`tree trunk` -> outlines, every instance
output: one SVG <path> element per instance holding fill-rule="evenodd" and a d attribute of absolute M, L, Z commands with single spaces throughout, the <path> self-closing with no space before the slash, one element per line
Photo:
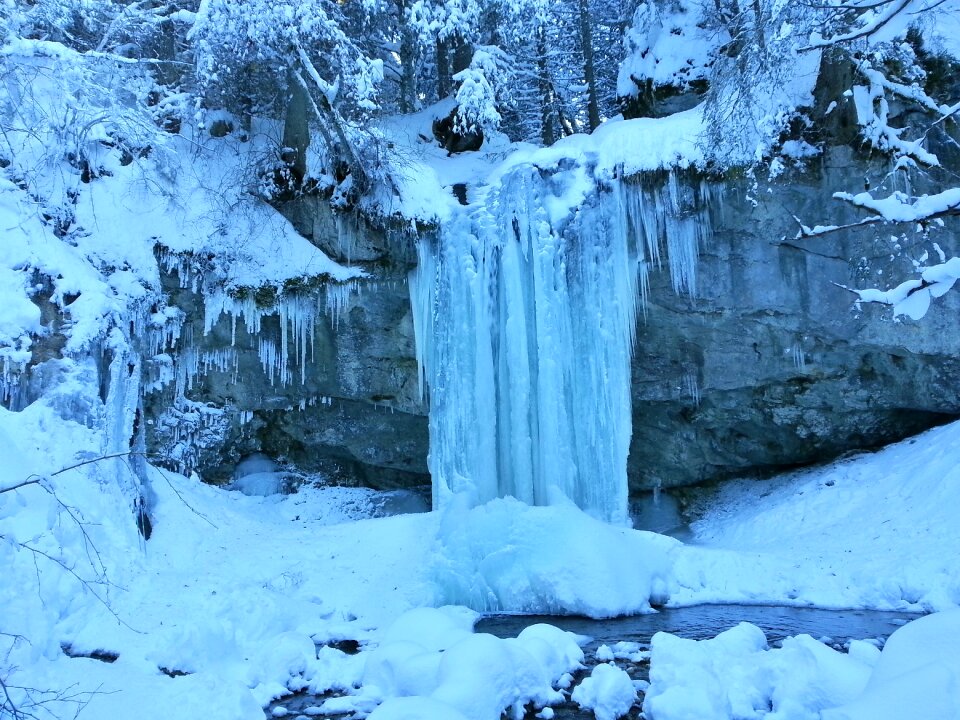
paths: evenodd
<path fill-rule="evenodd" d="M 416 81 L 416 41 L 412 31 L 406 25 L 401 31 L 400 57 L 401 71 L 401 76 L 399 92 L 399 109 L 401 113 L 411 113 L 416 111 L 418 107 Z"/>
<path fill-rule="evenodd" d="M 438 39 L 436 43 L 436 62 L 438 99 L 443 99 L 450 95 L 452 91 L 452 83 L 448 53 L 448 44 L 446 39 Z"/>
<path fill-rule="evenodd" d="M 541 108 L 541 138 L 544 146 L 551 146 L 556 139 L 556 131 L 554 123 L 554 107 L 555 101 L 553 87 L 547 64 L 547 46 L 544 28 L 540 25 L 536 32 L 536 43 L 538 78 L 538 86 L 542 103 Z"/>
<path fill-rule="evenodd" d="M 473 45 L 466 40 L 462 35 L 456 35 L 453 41 L 453 53 L 452 76 L 470 67 L 473 55 Z"/>
<path fill-rule="evenodd" d="M 588 94 L 588 122 L 590 131 L 594 130 L 601 124 L 594 54 L 592 18 L 589 5 L 589 0 L 579 0 L 579 21 L 582 50 L 584 62 L 584 76 Z"/>
<path fill-rule="evenodd" d="M 308 117 L 308 111 L 309 101 L 306 89 L 296 76 L 295 71 L 291 70 L 288 74 L 288 94 L 289 98 L 286 110 L 282 141 L 283 147 L 283 159 L 293 175 L 298 186 L 302 182 L 307 172 L 307 149 L 310 143 L 310 135 Z"/>

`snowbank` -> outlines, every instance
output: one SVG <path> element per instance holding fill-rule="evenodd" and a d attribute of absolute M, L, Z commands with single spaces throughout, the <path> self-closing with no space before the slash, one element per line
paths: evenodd
<path fill-rule="evenodd" d="M 700 519 L 692 525 L 696 544 L 684 546 L 677 555 L 670 594 L 672 603 L 727 602 L 810 605 L 839 608 L 868 607 L 877 609 L 925 611 L 952 609 L 960 605 L 960 568 L 954 560 L 960 553 L 960 537 L 953 512 L 960 497 L 960 468 L 957 451 L 960 446 L 960 424 L 954 422 L 871 454 L 764 482 L 761 494 L 755 480 L 724 483 Z"/>
<path fill-rule="evenodd" d="M 782 720 L 873 720 L 884 717 L 904 717 L 941 720 L 960 717 L 960 663 L 956 649 L 960 640 L 960 612 L 948 611 L 918 619 L 892 633 L 881 653 L 873 644 L 852 640 L 847 653 L 841 653 L 806 635 L 786 638 L 779 649 L 768 647 L 762 630 L 745 622 L 706 641 L 685 640 L 662 632 L 652 637 L 650 682 L 643 709 L 650 720 L 730 720 L 748 717 L 768 717 Z"/>
<path fill-rule="evenodd" d="M 432 714 L 418 715 L 414 713 L 443 711 L 439 716 L 464 717 L 473 720 L 497 720 L 505 710 L 513 710 L 514 717 L 520 717 L 527 702 L 541 708 L 562 699 L 556 687 L 562 676 L 579 668 L 583 659 L 577 636 L 548 625 L 532 625 L 514 639 L 502 639 L 486 634 L 473 634 L 471 630 L 474 617 L 455 609 L 441 608 L 437 610 L 418 609 L 403 615 L 386 631 L 383 643 L 369 654 L 364 675 L 364 688 L 357 700 L 362 704 L 364 695 L 389 698 L 422 697 L 425 702 L 387 700 L 371 717 L 376 718 L 413 717 L 436 717 Z"/>
<path fill-rule="evenodd" d="M 954 720 L 960 717 L 960 629 L 960 611 L 951 611 L 928 616 L 912 622 L 893 633 L 886 643 L 861 696 L 839 708 L 827 710 L 822 715 L 822 720 L 871 720 L 882 717 L 907 717 L 934 720 Z"/>
<path fill-rule="evenodd" d="M 860 657 L 838 652 L 806 635 L 785 639 L 781 648 L 768 648 L 763 631 L 748 623 L 742 623 L 710 640 L 696 641 L 676 637 L 667 633 L 657 633 L 652 639 L 650 682 L 642 708 L 650 720 L 723 720 L 770 715 L 781 720 L 816 719 L 820 711 L 843 703 L 858 695 L 865 685 L 871 666 Z"/>

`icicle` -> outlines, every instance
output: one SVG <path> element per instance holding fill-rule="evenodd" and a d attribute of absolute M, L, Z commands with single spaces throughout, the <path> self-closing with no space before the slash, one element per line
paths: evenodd
<path fill-rule="evenodd" d="M 351 281 L 347 283 L 331 283 L 327 285 L 326 292 L 326 311 L 334 328 L 338 328 L 341 315 L 343 314 L 349 305 L 351 295 L 355 292 L 359 295 L 363 285 L 355 281 Z"/>
<path fill-rule="evenodd" d="M 686 395 L 691 399 L 695 407 L 699 407 L 701 400 L 701 396 L 697 374 L 690 372 L 684 374 L 683 384 Z"/>
<path fill-rule="evenodd" d="M 556 225 L 545 208 L 563 207 L 563 183 L 543 180 L 538 169 L 521 166 L 488 191 L 435 237 L 423 237 L 418 244 L 418 266 L 409 279 L 421 389 L 430 399 L 430 468 L 434 481 L 434 506 L 441 507 L 458 493 L 477 503 L 509 494 L 531 504 L 546 504 L 563 495 L 591 514 L 611 522 L 627 524 L 626 464 L 631 432 L 631 356 L 636 339 L 636 317 L 649 292 L 648 269 L 669 260 L 674 289 L 694 294 L 698 248 L 703 235 L 697 194 L 670 174 L 662 187 L 645 188 L 633 183 L 598 189 L 575 213 L 558 212 Z M 695 376 L 688 381 L 690 395 L 700 401 Z"/>
<path fill-rule="evenodd" d="M 267 376 L 271 385 L 274 385 L 276 377 L 282 374 L 284 367 L 282 362 L 281 355 L 274 341 L 268 338 L 260 337 L 258 343 L 258 353 L 262 369 Z"/>
<path fill-rule="evenodd" d="M 802 372 L 806 371 L 805 353 L 804 353 L 801 340 L 797 339 L 792 345 L 789 351 L 792 355 L 794 367 L 798 370 Z"/>

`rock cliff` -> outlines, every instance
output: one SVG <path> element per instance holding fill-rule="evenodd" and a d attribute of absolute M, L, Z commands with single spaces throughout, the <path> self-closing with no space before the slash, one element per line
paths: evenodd
<path fill-rule="evenodd" d="M 960 297 L 948 293 L 922 321 L 892 318 L 889 307 L 857 304 L 846 287 L 888 287 L 912 275 L 914 261 L 937 244 L 947 255 L 960 251 L 950 231 L 929 238 L 911 228 L 877 227 L 796 239 L 798 219 L 811 225 L 855 221 L 853 210 L 830 198 L 833 191 L 851 188 L 878 167 L 869 167 L 847 147 L 837 147 L 802 172 L 788 172 L 765 184 L 747 176 L 714 181 L 708 213 L 712 228 L 700 251 L 696 295 L 674 294 L 667 272 L 653 273 L 646 311 L 639 321 L 633 369 L 633 436 L 629 464 L 630 489 L 677 486 L 737 476 L 761 475 L 893 441 L 960 415 Z M 270 378 L 261 338 L 279 343 L 280 310 L 275 297 L 261 298 L 263 316 L 259 335 L 225 314 L 203 334 L 204 299 L 171 274 L 167 278 L 170 297 L 186 318 L 181 338 L 207 363 L 183 394 L 192 405 L 171 413 L 171 386 L 147 396 L 148 442 L 155 450 L 183 458 L 210 480 L 227 480 L 234 460 L 259 450 L 308 472 L 322 472 L 335 479 L 381 487 L 425 484 L 427 478 L 427 409 L 419 393 L 415 347 L 406 277 L 412 262 L 412 238 L 374 230 L 354 219 L 347 230 L 322 201 L 309 197 L 282 208 L 301 233 L 336 258 L 364 264 L 371 273 L 344 296 L 343 306 L 316 321 L 307 362 L 285 383 Z M 209 360 L 229 348 L 236 354 L 219 364 Z M 323 293 L 317 288 L 292 294 Z"/>

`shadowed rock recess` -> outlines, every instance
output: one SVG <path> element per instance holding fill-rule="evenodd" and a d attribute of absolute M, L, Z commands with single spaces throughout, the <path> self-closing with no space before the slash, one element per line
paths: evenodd
<path fill-rule="evenodd" d="M 921 321 L 893 320 L 889 307 L 856 304 L 847 287 L 889 287 L 914 275 L 913 262 L 936 241 L 948 256 L 959 251 L 951 228 L 926 239 L 912 228 L 877 227 L 835 232 L 813 238 L 796 238 L 798 223 L 827 225 L 854 221 L 860 216 L 830 196 L 834 191 L 856 187 L 872 169 L 841 146 L 830 151 L 804 173 L 786 174 L 767 184 L 747 178 L 714 180 L 707 198 L 711 227 L 701 247 L 695 295 L 674 293 L 667 270 L 651 273 L 647 305 L 640 318 L 633 364 L 633 431 L 628 470 L 630 490 L 687 485 L 735 476 L 761 476 L 794 466 L 825 461 L 855 450 L 874 448 L 960 415 L 960 296 L 948 292 Z M 360 262 L 371 274 L 340 295 L 339 310 L 318 312 L 303 368 L 291 359 L 288 379 L 270 378 L 261 339 L 281 343 L 277 297 L 257 297 L 262 313 L 260 333 L 249 333 L 244 322 L 223 314 L 205 335 L 203 292 L 183 287 L 175 271 L 167 276 L 170 302 L 186 314 L 179 345 L 200 357 L 199 370 L 177 388 L 171 382 L 146 397 L 149 448 L 196 470 L 208 481 L 227 481 L 235 460 L 259 450 L 307 472 L 322 472 L 335 481 L 385 488 L 427 484 L 427 407 L 420 395 L 407 275 L 414 258 L 412 236 L 392 237 L 353 221 L 346 232 L 324 202 L 311 197 L 282 208 L 302 233 L 340 261 Z M 313 297 L 320 308 L 331 306 L 322 282 L 315 289 L 293 289 L 287 296 Z"/>
<path fill-rule="evenodd" d="M 235 463 L 250 452 L 262 452 L 307 474 L 319 474 L 334 482 L 385 489 L 429 485 L 426 462 L 428 444 L 425 406 L 420 398 L 410 304 L 406 283 L 407 262 L 401 237 L 391 249 L 384 233 L 359 231 L 353 222 L 338 229 L 327 206 L 309 198 L 292 208 L 295 227 L 339 261 L 357 263 L 368 269 L 368 277 L 344 286 L 321 278 L 280 292 L 260 290 L 245 298 L 259 317 L 259 328 L 249 328 L 242 313 L 243 299 L 205 328 L 206 297 L 182 272 L 170 271 L 164 278 L 169 303 L 183 312 L 184 322 L 173 353 L 177 382 L 156 383 L 145 399 L 148 447 L 181 470 L 196 469 L 207 482 L 229 482 Z M 297 307 L 313 313 L 299 318 L 305 325 L 299 342 L 292 329 Z M 287 362 L 279 358 L 285 322 L 290 335 Z M 315 238 L 314 226 L 328 234 Z"/>

